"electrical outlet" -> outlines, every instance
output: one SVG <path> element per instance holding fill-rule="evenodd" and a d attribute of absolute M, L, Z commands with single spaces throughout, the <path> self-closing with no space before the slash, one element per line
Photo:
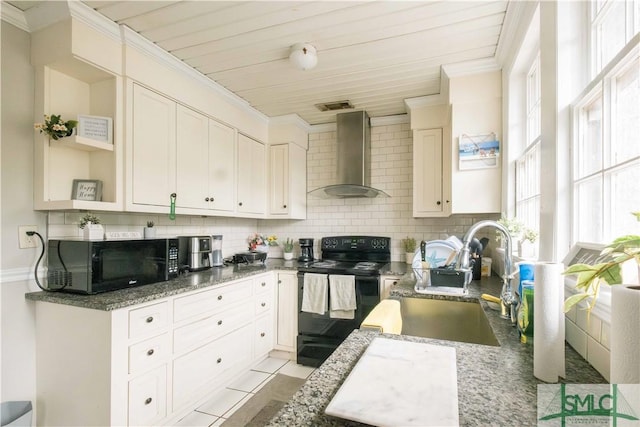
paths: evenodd
<path fill-rule="evenodd" d="M 26 232 L 31 231 L 38 232 L 38 227 L 34 225 L 30 226 L 19 226 L 19 248 L 21 249 L 30 248 L 34 248 L 38 246 L 38 237 L 35 235 L 29 236 Z"/>

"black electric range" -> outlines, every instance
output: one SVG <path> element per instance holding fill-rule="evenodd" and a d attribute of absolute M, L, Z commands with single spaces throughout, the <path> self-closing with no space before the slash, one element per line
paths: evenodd
<path fill-rule="evenodd" d="M 320 366 L 354 329 L 358 329 L 365 318 L 380 301 L 379 278 L 381 268 L 390 261 L 390 238 L 373 236 L 337 236 L 321 238 L 321 251 L 322 259 L 303 264 L 298 267 L 298 318 L 297 363 L 310 366 Z M 304 278 L 306 273 L 326 275 L 328 280 L 330 275 L 354 275 L 356 303 L 356 309 L 352 319 L 332 318 L 328 310 L 325 314 L 310 313 L 302 311 L 302 303 L 304 292 Z M 327 307 L 330 307 L 330 289 L 327 295 Z"/>

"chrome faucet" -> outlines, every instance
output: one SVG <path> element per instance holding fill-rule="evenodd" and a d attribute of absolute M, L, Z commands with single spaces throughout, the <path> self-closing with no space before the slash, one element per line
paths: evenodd
<path fill-rule="evenodd" d="M 503 282 L 501 293 L 501 318 L 510 319 L 512 323 L 516 324 L 516 307 L 518 302 L 517 297 L 512 293 L 511 280 L 513 279 L 512 264 L 512 240 L 508 230 L 501 224 L 495 221 L 489 220 L 484 220 L 476 223 L 469 228 L 463 239 L 463 246 L 457 259 L 456 266 L 457 270 L 469 271 L 470 243 L 479 229 L 489 226 L 496 228 L 503 234 L 506 243 L 505 250 Z M 467 274 L 468 279 L 467 286 L 471 279 L 471 274 Z"/>

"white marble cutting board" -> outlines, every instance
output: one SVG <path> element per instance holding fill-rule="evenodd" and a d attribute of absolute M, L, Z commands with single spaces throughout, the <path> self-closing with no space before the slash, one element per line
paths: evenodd
<path fill-rule="evenodd" d="M 325 413 L 332 416 L 379 426 L 451 426 L 458 425 L 458 403 L 456 357 L 455 348 L 429 344 L 401 341 L 378 337 L 374 339 L 327 407 Z"/>

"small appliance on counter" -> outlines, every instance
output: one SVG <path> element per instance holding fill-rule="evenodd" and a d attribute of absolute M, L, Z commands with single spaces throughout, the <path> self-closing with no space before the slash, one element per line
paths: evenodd
<path fill-rule="evenodd" d="M 224 267 L 224 262 L 222 254 L 222 241 L 223 235 L 213 235 L 211 243 L 211 267 Z"/>
<path fill-rule="evenodd" d="M 49 289 L 86 294 L 93 294 L 170 280 L 178 276 L 179 268 L 178 257 L 179 251 L 178 238 L 157 238 L 151 239 L 95 240 L 61 239 L 49 239 L 48 244 L 47 276 Z"/>
<path fill-rule="evenodd" d="M 179 244 L 180 264 L 188 266 L 190 271 L 197 271 L 207 269 L 212 266 L 211 256 L 212 252 L 211 236 L 178 236 Z"/>
<path fill-rule="evenodd" d="M 301 250 L 301 254 L 298 259 L 299 262 L 310 262 L 314 260 L 313 248 L 314 242 L 314 238 L 300 238 L 299 243 Z"/>
<path fill-rule="evenodd" d="M 251 251 L 244 251 L 236 254 L 227 262 L 236 265 L 250 265 L 258 263 L 264 264 L 267 257 L 267 252 Z"/>

